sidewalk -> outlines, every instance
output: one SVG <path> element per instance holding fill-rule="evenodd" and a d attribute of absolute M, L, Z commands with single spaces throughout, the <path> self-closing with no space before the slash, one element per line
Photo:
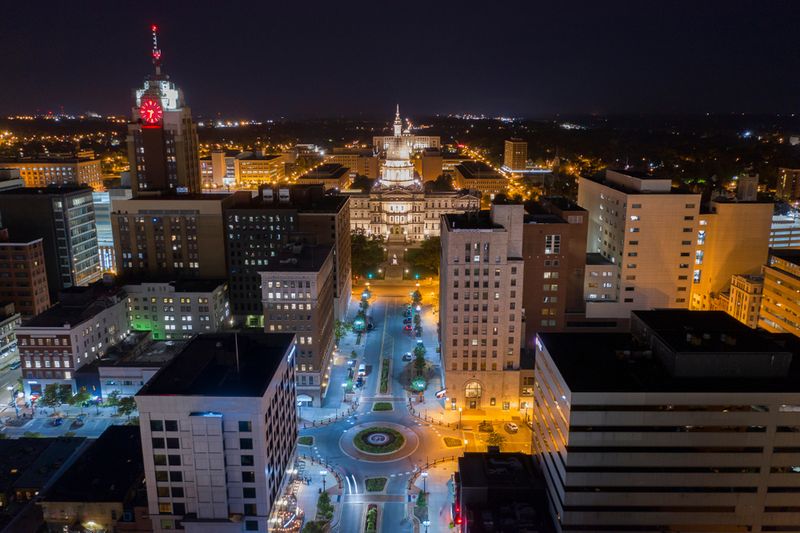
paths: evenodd
<path fill-rule="evenodd" d="M 293 495 L 300 515 L 305 523 L 316 520 L 317 503 L 324 486 L 334 508 L 334 515 L 331 521 L 332 525 L 338 524 L 341 514 L 341 505 L 339 501 L 341 493 L 337 477 L 331 470 L 316 462 L 304 457 L 298 457 L 296 465 L 297 469 L 294 480 L 289 486 L 289 492 Z M 325 477 L 319 472 L 327 472 Z"/>
<path fill-rule="evenodd" d="M 450 461 L 432 467 L 427 470 L 428 476 L 426 481 L 423 475 L 416 476 L 415 487 L 412 493 L 414 502 L 411 506 L 415 506 L 416 499 L 425 486 L 428 494 L 428 505 L 427 518 L 430 522 L 428 532 L 445 532 L 450 531 L 450 524 L 452 520 L 452 504 L 454 500 L 454 486 L 452 480 L 452 475 L 456 469 L 458 462 Z M 421 524 L 423 519 L 421 517 L 419 532 L 426 531 Z"/>

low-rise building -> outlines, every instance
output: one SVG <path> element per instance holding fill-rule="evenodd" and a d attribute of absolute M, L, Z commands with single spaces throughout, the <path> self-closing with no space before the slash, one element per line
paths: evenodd
<path fill-rule="evenodd" d="M 328 246 L 299 246 L 282 253 L 261 271 L 265 332 L 291 332 L 297 334 L 298 350 L 296 360 L 297 400 L 300 405 L 320 407 L 328 389 L 334 344 L 333 274 L 332 270 L 333 260 L 332 248 Z"/>
<path fill-rule="evenodd" d="M 126 295 L 123 289 L 99 282 L 87 287 L 74 287 L 61 292 L 59 303 L 39 315 L 23 322 L 17 330 L 17 339 L 20 356 L 23 384 L 26 394 L 38 396 L 42 394 L 46 385 L 53 383 L 74 389 L 74 374 L 76 370 L 100 357 L 112 346 L 118 343 L 129 333 Z"/>
<path fill-rule="evenodd" d="M 189 532 L 239 533 L 243 530 L 267 533 L 270 516 L 283 489 L 295 450 L 297 426 L 294 368 L 296 352 L 295 334 L 219 333 L 197 336 L 136 395 L 140 424 L 149 512 L 155 532 L 160 533 L 182 527 Z"/>
<path fill-rule="evenodd" d="M 768 261 L 763 270 L 763 289 L 758 326 L 771 332 L 788 333 L 800 337 L 800 250 L 794 249 L 772 249 Z"/>
<path fill-rule="evenodd" d="M 744 324 L 752 328 L 756 328 L 758 324 L 761 303 L 763 295 L 764 279 L 764 275 L 734 275 L 731 279 L 729 292 L 723 296 L 726 305 L 724 309 L 729 314 Z"/>
<path fill-rule="evenodd" d="M 333 153 L 326 157 L 326 162 L 339 164 L 349 169 L 352 178 L 352 174 L 364 176 L 370 179 L 377 179 L 379 175 L 379 160 L 377 154 L 370 149 L 333 148 Z"/>
<path fill-rule="evenodd" d="M 318 184 L 323 186 L 326 191 L 333 189 L 337 191 L 347 189 L 350 182 L 350 170 L 346 167 L 340 164 L 334 163 L 328 163 L 319 166 L 297 178 L 299 184 L 309 185 Z"/>
<path fill-rule="evenodd" d="M 83 531 L 134 531 L 141 533 L 152 531 L 151 522 L 146 515 L 146 496 L 141 441 L 138 426 L 111 425 L 88 448 L 84 449 L 72 464 L 47 490 L 44 497 L 38 501 L 48 531 L 73 531 L 74 524 L 80 524 Z"/>
<path fill-rule="evenodd" d="M 21 158 L 0 160 L 0 167 L 18 169 L 26 187 L 46 187 L 50 185 L 84 184 L 98 190 L 103 188 L 101 166 L 101 161 L 92 157 L 44 157 L 40 158 Z"/>
<path fill-rule="evenodd" d="M 257 188 L 259 185 L 275 183 L 279 181 L 285 177 L 285 166 L 287 162 L 286 156 L 282 155 L 267 155 L 257 152 L 243 152 L 234 158 L 234 164 L 236 183 L 238 187 L 250 187 Z"/>
<path fill-rule="evenodd" d="M 20 314 L 16 312 L 13 303 L 0 305 L 0 364 L 7 357 L 17 351 L 17 342 L 16 331 L 22 323 L 22 319 Z"/>
<path fill-rule="evenodd" d="M 460 164 L 455 166 L 453 175 L 454 181 L 454 186 L 459 189 L 467 189 L 480 191 L 484 200 L 488 201 L 493 200 L 495 196 L 505 191 L 508 182 L 507 178 L 495 170 L 486 163 L 478 161 L 465 161 Z"/>
<path fill-rule="evenodd" d="M 800 199 L 800 169 L 784 168 L 779 168 L 776 190 L 776 197 L 787 202 L 794 202 Z"/>
<path fill-rule="evenodd" d="M 188 279 L 175 281 L 136 281 L 124 282 L 124 289 L 128 296 L 128 310 L 131 331 L 150 331 L 154 340 L 187 339 L 198 333 L 216 332 L 223 328 L 230 317 L 230 309 L 227 293 L 227 280 L 210 280 Z"/>

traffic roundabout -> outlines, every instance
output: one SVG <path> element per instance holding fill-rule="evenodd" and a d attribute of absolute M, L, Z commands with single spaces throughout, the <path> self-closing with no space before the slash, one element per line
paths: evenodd
<path fill-rule="evenodd" d="M 419 438 L 415 432 L 406 426 L 389 422 L 372 422 L 353 426 L 344 432 L 339 441 L 339 445 L 342 451 L 349 456 L 359 460 L 374 462 L 388 462 L 398 460 L 406 457 L 413 453 L 419 445 Z"/>

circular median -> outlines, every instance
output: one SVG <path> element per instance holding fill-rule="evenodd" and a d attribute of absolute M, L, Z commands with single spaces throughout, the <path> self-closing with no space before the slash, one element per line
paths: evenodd
<path fill-rule="evenodd" d="M 419 444 L 419 439 L 415 432 L 409 428 L 401 425 L 387 422 L 377 422 L 368 424 L 361 424 L 353 427 L 344 432 L 340 438 L 339 445 L 343 452 L 353 458 L 373 462 L 385 462 L 398 460 L 408 456 L 416 450 Z"/>

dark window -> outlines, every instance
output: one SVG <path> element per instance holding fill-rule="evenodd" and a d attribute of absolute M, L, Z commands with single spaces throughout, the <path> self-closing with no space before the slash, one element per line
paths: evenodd
<path fill-rule="evenodd" d="M 258 522 L 256 521 L 250 520 L 246 520 L 245 523 L 245 530 L 248 531 L 258 531 Z"/>
<path fill-rule="evenodd" d="M 248 503 L 249 504 L 244 504 L 244 514 L 247 516 L 256 516 L 257 514 L 256 504 Z"/>
<path fill-rule="evenodd" d="M 242 455 L 241 458 L 241 465 L 244 466 L 253 466 L 254 464 L 254 456 L 250 455 Z"/>
<path fill-rule="evenodd" d="M 252 425 L 250 421 L 239 421 L 238 423 L 240 432 L 251 432 L 252 430 Z"/>
<path fill-rule="evenodd" d="M 151 420 L 150 423 L 150 427 L 151 431 L 163 431 L 163 422 L 160 420 Z"/>
<path fill-rule="evenodd" d="M 243 490 L 243 498 L 256 498 L 256 489 L 253 487 L 244 487 Z"/>
<path fill-rule="evenodd" d="M 240 449 L 253 449 L 253 439 L 249 438 L 241 438 L 240 441 Z"/>
<path fill-rule="evenodd" d="M 171 487 L 171 496 L 174 498 L 183 498 L 184 496 L 184 489 L 181 487 Z"/>
<path fill-rule="evenodd" d="M 165 423 L 165 427 L 166 431 L 178 431 L 178 424 L 176 420 L 166 420 Z"/>
<path fill-rule="evenodd" d="M 156 481 L 163 482 L 169 481 L 168 480 L 168 473 L 165 471 L 156 471 Z"/>
<path fill-rule="evenodd" d="M 255 482 L 255 476 L 254 472 L 250 471 L 243 471 L 242 474 L 242 482 L 248 482 L 250 483 Z"/>
<path fill-rule="evenodd" d="M 181 464 L 181 457 L 178 455 L 169 455 L 168 458 L 170 467 L 171 466 L 180 466 Z"/>
<path fill-rule="evenodd" d="M 163 466 L 167 464 L 167 460 L 166 455 L 160 454 L 156 454 L 152 457 L 154 457 L 154 464 L 157 466 Z"/>
<path fill-rule="evenodd" d="M 161 487 L 157 487 L 157 493 L 158 497 L 169 497 L 169 491 L 170 491 L 169 487 L 163 486 Z"/>
<path fill-rule="evenodd" d="M 172 505 L 173 509 L 173 513 L 171 514 L 177 515 L 181 515 L 181 516 L 185 514 L 185 504 L 183 503 L 173 503 Z"/>
<path fill-rule="evenodd" d="M 182 476 L 182 472 L 180 471 L 170 471 L 170 481 L 173 482 L 181 482 L 183 481 Z"/>
<path fill-rule="evenodd" d="M 163 438 L 152 438 L 152 447 L 155 449 L 165 448 L 165 439 Z"/>
<path fill-rule="evenodd" d="M 179 444 L 179 439 L 177 438 L 167 438 L 166 440 L 167 444 L 167 448 L 173 449 L 177 449 L 180 447 Z"/>

